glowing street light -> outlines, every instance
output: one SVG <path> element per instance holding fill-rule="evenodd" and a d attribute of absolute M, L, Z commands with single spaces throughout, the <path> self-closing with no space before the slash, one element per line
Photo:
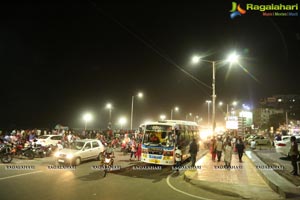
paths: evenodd
<path fill-rule="evenodd" d="M 160 119 L 163 120 L 167 119 L 166 118 L 166 116 L 164 115 L 160 115 Z"/>
<path fill-rule="evenodd" d="M 131 116 L 130 127 L 131 131 L 133 127 L 132 128 L 133 122 L 133 113 L 134 99 L 135 95 L 133 95 L 132 97 L 131 112 Z M 142 98 L 143 97 L 143 93 L 139 92 L 136 96 L 139 98 Z"/>
<path fill-rule="evenodd" d="M 87 113 L 83 115 L 83 119 L 85 122 L 85 129 L 84 130 L 88 129 L 87 128 L 87 123 L 91 121 L 92 119 L 92 115 L 89 113 Z"/>
<path fill-rule="evenodd" d="M 174 111 L 179 111 L 179 108 L 177 107 L 173 108 L 172 107 L 171 112 L 170 118 L 172 121 L 173 117 L 173 111 L 176 110 Z"/>
<path fill-rule="evenodd" d="M 119 119 L 119 123 L 122 130 L 123 126 L 124 125 L 127 123 L 127 119 L 124 117 L 120 117 Z"/>
<path fill-rule="evenodd" d="M 219 63 L 223 62 L 224 60 L 222 61 L 216 61 L 206 60 L 200 59 L 202 58 L 198 56 L 194 56 L 193 58 L 192 56 L 192 63 L 195 64 L 200 62 L 201 61 L 209 63 L 213 64 L 212 65 L 212 106 L 212 130 L 214 135 L 216 124 L 215 115 L 216 99 L 215 82 L 215 78 L 216 64 Z M 233 53 L 228 56 L 228 57 L 225 61 L 225 62 L 229 62 L 232 63 L 237 62 L 237 61 L 239 57 L 236 53 Z"/>

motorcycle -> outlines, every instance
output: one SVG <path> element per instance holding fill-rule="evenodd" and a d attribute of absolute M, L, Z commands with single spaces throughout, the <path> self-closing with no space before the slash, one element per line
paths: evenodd
<path fill-rule="evenodd" d="M 30 159 L 34 159 L 35 155 L 35 151 L 34 153 L 32 145 L 26 146 L 28 147 L 22 147 L 24 146 L 20 144 L 16 144 L 14 148 L 15 148 L 15 155 L 17 155 L 20 159 L 22 156 L 27 157 Z"/>
<path fill-rule="evenodd" d="M 123 155 L 127 155 L 126 154 L 131 152 L 130 146 L 129 143 L 128 143 L 124 141 L 123 140 L 121 147 L 121 152 L 123 152 Z"/>
<path fill-rule="evenodd" d="M 115 157 L 111 154 L 105 153 L 104 155 L 104 159 L 102 164 L 103 170 L 104 172 L 103 177 L 105 177 L 108 171 L 111 170 L 112 166 L 113 167 L 114 160 L 113 158 Z"/>
<path fill-rule="evenodd" d="M 10 146 L 6 145 L 5 145 L 1 147 L 0 150 L 0 159 L 2 163 L 9 163 L 11 162 L 13 158 L 12 154 L 12 150 Z"/>
<path fill-rule="evenodd" d="M 39 144 L 35 145 L 34 146 L 32 149 L 32 150 L 34 153 L 34 155 L 39 157 L 42 158 L 46 156 L 47 156 L 47 154 L 48 148 Z M 49 153 L 48 154 L 49 156 Z"/>

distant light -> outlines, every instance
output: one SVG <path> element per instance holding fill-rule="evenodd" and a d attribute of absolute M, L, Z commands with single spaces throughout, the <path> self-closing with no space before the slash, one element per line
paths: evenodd
<path fill-rule="evenodd" d="M 127 119 L 124 117 L 120 117 L 119 119 L 119 123 L 122 125 L 126 124 L 127 123 Z"/>
<path fill-rule="evenodd" d="M 164 115 L 160 115 L 160 119 L 163 120 L 167 119 L 166 118 L 166 116 Z"/>
<path fill-rule="evenodd" d="M 175 107 L 175 111 L 178 111 L 180 109 L 177 107 Z"/>
<path fill-rule="evenodd" d="M 235 101 L 231 104 L 234 106 L 235 106 L 239 103 L 236 101 Z"/>
<path fill-rule="evenodd" d="M 110 103 L 106 104 L 106 108 L 109 109 L 113 108 L 112 107 L 112 105 L 113 104 Z"/>
<path fill-rule="evenodd" d="M 206 100 L 206 104 L 207 102 L 208 104 L 212 102 L 211 100 Z"/>
<path fill-rule="evenodd" d="M 87 113 L 83 115 L 83 120 L 87 122 L 91 121 L 92 119 L 92 115 L 89 113 Z"/>
<path fill-rule="evenodd" d="M 246 105 L 247 104 L 242 104 L 243 109 L 248 110 L 250 110 L 250 106 Z"/>
<path fill-rule="evenodd" d="M 144 97 L 143 96 L 143 93 L 141 92 L 139 92 L 137 96 L 140 98 Z"/>
<path fill-rule="evenodd" d="M 195 64 L 199 62 L 201 58 L 198 56 L 193 56 L 192 59 L 192 63 Z"/>
<path fill-rule="evenodd" d="M 223 102 L 219 102 L 219 106 L 222 106 L 223 104 Z"/>

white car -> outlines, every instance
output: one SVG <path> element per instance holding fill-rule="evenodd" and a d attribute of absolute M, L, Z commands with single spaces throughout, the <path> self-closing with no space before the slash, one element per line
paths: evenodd
<path fill-rule="evenodd" d="M 276 146 L 276 144 L 282 141 L 290 140 L 290 137 L 292 136 L 288 135 L 284 135 L 286 136 L 281 136 L 281 139 L 280 140 L 276 140 L 275 138 L 274 142 L 274 146 Z"/>
<path fill-rule="evenodd" d="M 275 148 L 277 153 L 280 153 L 284 155 L 289 157 L 289 153 L 291 145 L 290 138 L 291 136 L 282 138 L 284 140 L 276 141 L 275 144 Z M 298 135 L 296 136 L 294 137 L 296 137 L 296 141 L 298 145 L 298 150 L 300 150 L 300 136 Z"/>
<path fill-rule="evenodd" d="M 56 146 L 58 143 L 58 142 L 62 140 L 62 136 L 60 135 L 43 135 L 39 136 L 36 142 L 36 144 L 39 144 L 43 146 L 48 146 L 52 145 Z"/>
<path fill-rule="evenodd" d="M 83 140 L 77 140 L 73 143 L 71 145 L 69 148 L 65 148 L 55 153 L 55 157 L 57 158 L 57 162 L 60 163 L 64 164 L 79 165 L 82 161 L 94 159 L 100 160 L 101 159 L 101 155 L 105 149 L 104 145 L 102 144 L 100 140 L 92 139 L 85 139 Z"/>

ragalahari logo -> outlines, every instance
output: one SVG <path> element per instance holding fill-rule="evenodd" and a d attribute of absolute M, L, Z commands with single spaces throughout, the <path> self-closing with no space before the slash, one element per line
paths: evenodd
<path fill-rule="evenodd" d="M 236 2 L 232 2 L 232 9 L 230 10 L 231 14 L 230 13 L 230 18 L 233 19 L 238 16 L 242 16 L 241 15 L 246 13 L 246 10 L 242 9 L 240 6 L 240 4 L 236 5 L 238 4 Z"/>

